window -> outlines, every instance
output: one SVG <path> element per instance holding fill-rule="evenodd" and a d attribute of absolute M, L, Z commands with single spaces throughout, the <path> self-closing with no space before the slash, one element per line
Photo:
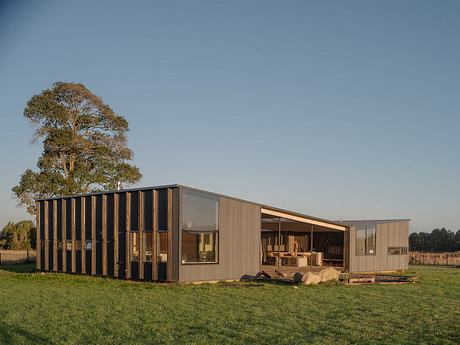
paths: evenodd
<path fill-rule="evenodd" d="M 152 262 L 152 236 L 153 236 L 151 232 L 145 232 L 143 238 L 143 261 L 146 262 Z"/>
<path fill-rule="evenodd" d="M 366 229 L 365 227 L 363 228 L 357 228 L 356 231 L 356 255 L 365 255 L 365 245 L 366 233 Z"/>
<path fill-rule="evenodd" d="M 366 255 L 375 255 L 376 249 L 376 231 L 375 226 L 369 227 L 369 225 L 366 229 Z"/>
<path fill-rule="evenodd" d="M 368 225 L 365 225 L 357 227 L 356 232 L 356 255 L 376 255 L 376 230 L 375 226 Z"/>
<path fill-rule="evenodd" d="M 90 251 L 92 250 L 92 241 L 90 240 L 86 240 L 85 243 L 85 250 Z"/>
<path fill-rule="evenodd" d="M 46 240 L 41 240 L 41 245 L 40 246 L 43 251 L 45 248 L 45 244 Z"/>
<path fill-rule="evenodd" d="M 140 237 L 138 232 L 131 232 L 130 235 L 131 235 L 131 239 L 130 243 L 131 247 L 130 253 L 131 257 L 131 261 L 139 261 L 140 240 Z"/>
<path fill-rule="evenodd" d="M 407 255 L 408 252 L 407 247 L 388 247 L 388 255 Z"/>
<path fill-rule="evenodd" d="M 159 232 L 158 234 L 157 249 L 158 256 L 157 258 L 157 262 L 166 263 L 168 259 L 168 254 L 167 256 L 168 251 L 167 244 L 168 240 L 167 236 L 167 232 Z"/>
<path fill-rule="evenodd" d="M 216 252 L 217 234 L 216 232 L 196 232 L 184 231 L 182 239 L 183 244 L 182 259 L 182 263 L 204 263 L 209 262 L 213 263 L 217 262 Z"/>
<path fill-rule="evenodd" d="M 82 247 L 82 245 L 81 241 L 75 241 L 75 250 L 77 251 L 81 251 Z"/>
<path fill-rule="evenodd" d="M 218 263 L 218 198 L 209 194 L 186 190 L 185 189 L 182 193 L 182 263 Z"/>
<path fill-rule="evenodd" d="M 70 241 L 66 241 L 66 250 L 68 251 L 72 251 L 72 242 Z"/>
<path fill-rule="evenodd" d="M 57 241 L 57 248 L 58 250 L 62 250 L 63 248 L 63 242 L 61 241 Z"/>

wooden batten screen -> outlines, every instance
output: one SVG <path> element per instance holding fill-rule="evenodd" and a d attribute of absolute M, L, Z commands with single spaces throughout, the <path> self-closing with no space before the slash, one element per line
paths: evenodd
<path fill-rule="evenodd" d="M 48 207 L 49 203 L 48 201 L 44 201 L 44 219 L 43 223 L 44 231 L 43 230 L 44 236 L 44 267 L 45 271 L 49 271 L 49 235 L 48 228 L 49 214 Z"/>
<path fill-rule="evenodd" d="M 119 255 L 118 257 L 119 250 L 118 246 L 119 228 L 119 194 L 115 193 L 113 199 L 114 206 L 113 217 L 114 226 L 113 231 L 113 236 L 114 256 L 113 260 L 114 266 L 114 277 L 118 279 L 119 273 Z"/>
<path fill-rule="evenodd" d="M 126 239 L 125 243 L 126 243 L 125 249 L 126 253 L 125 262 L 126 262 L 125 267 L 125 278 L 127 279 L 131 279 L 131 269 L 130 248 L 130 242 L 131 244 L 130 236 L 131 230 L 130 232 L 131 226 L 131 193 L 127 192 L 126 195 Z"/>
<path fill-rule="evenodd" d="M 172 270 L 172 274 L 171 281 L 179 281 L 179 262 L 180 258 L 179 254 L 180 240 L 179 230 L 180 226 L 179 222 L 180 204 L 180 192 L 177 188 L 175 189 L 171 189 L 171 218 L 170 223 L 171 225 L 170 230 L 172 233 L 172 250 L 170 253 Z"/>
<path fill-rule="evenodd" d="M 111 193 L 42 200 L 36 202 L 37 251 L 36 270 L 107 276 L 118 278 L 159 281 L 159 232 L 167 232 L 167 244 L 164 248 L 167 257 L 166 264 L 166 281 L 177 281 L 177 270 L 175 257 L 178 253 L 178 240 L 175 229 L 178 225 L 176 219 L 177 212 L 178 190 L 170 189 L 131 191 L 119 191 Z M 136 261 L 132 261 L 131 244 L 133 231 L 138 234 L 139 254 Z"/>
<path fill-rule="evenodd" d="M 107 276 L 107 215 L 107 195 L 103 195 L 102 198 L 102 230 L 101 228 L 102 236 L 102 274 L 103 276 Z"/>
<path fill-rule="evenodd" d="M 95 196 L 91 196 L 91 272 L 92 276 L 97 274 L 96 267 L 97 263 L 96 262 L 97 258 L 96 257 L 96 208 L 96 198 Z"/>
<path fill-rule="evenodd" d="M 57 216 L 57 208 L 58 204 L 57 200 L 52 200 L 53 206 L 53 213 L 52 217 L 53 231 L 53 271 L 56 272 L 58 271 L 58 237 Z"/>
<path fill-rule="evenodd" d="M 61 233 L 62 243 L 62 258 L 61 256 L 62 264 L 62 271 L 65 272 L 67 271 L 67 266 L 66 241 L 67 240 L 66 233 L 67 233 L 66 229 L 67 225 L 66 216 L 66 212 L 67 208 L 66 203 L 66 199 L 62 199 L 61 202 L 61 226 L 62 228 L 60 229 Z"/>
<path fill-rule="evenodd" d="M 69 199 L 69 200 L 71 204 L 71 273 L 76 273 L 76 220 L 76 203 L 75 198 L 74 198 Z"/>
<path fill-rule="evenodd" d="M 37 201 L 36 204 L 36 247 L 37 251 L 36 258 L 36 268 L 37 270 L 41 270 L 41 259 L 42 261 L 41 254 L 41 240 L 42 242 L 41 233 L 41 216 L 40 218 L 41 212 L 41 203 Z"/>
<path fill-rule="evenodd" d="M 140 191 L 139 193 L 138 191 L 138 203 L 137 207 L 138 211 L 138 222 L 139 240 L 140 248 L 139 246 L 138 268 L 138 275 L 139 279 L 143 280 L 144 278 L 144 269 L 143 254 L 144 250 L 143 245 L 144 247 L 143 240 L 143 235 L 145 230 L 144 225 L 144 192 Z"/>
<path fill-rule="evenodd" d="M 153 236 L 152 258 L 152 280 L 157 281 L 158 279 L 158 268 L 157 259 L 159 254 L 157 251 L 158 247 L 157 243 L 158 239 L 158 191 L 154 189 L 153 194 L 153 233 L 152 238 Z"/>
<path fill-rule="evenodd" d="M 82 274 L 86 274 L 86 225 L 86 200 L 85 196 L 80 198 L 81 202 L 81 206 L 80 208 L 81 212 L 80 216 L 81 228 L 81 272 Z"/>

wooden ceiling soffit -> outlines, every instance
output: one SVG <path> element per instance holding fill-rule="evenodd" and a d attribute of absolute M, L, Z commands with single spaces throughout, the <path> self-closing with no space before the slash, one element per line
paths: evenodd
<path fill-rule="evenodd" d="M 342 231 L 346 231 L 347 227 L 341 225 L 328 223 L 323 221 L 313 219 L 306 217 L 294 215 L 287 213 L 273 210 L 265 208 L 261 208 L 261 213 L 282 218 L 288 219 L 304 223 L 316 225 L 327 228 Z"/>

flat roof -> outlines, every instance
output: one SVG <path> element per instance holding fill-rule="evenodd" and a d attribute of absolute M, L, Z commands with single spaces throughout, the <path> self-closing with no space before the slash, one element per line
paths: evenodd
<path fill-rule="evenodd" d="M 132 192 L 150 190 L 155 189 L 178 188 L 182 188 L 190 190 L 227 198 L 252 204 L 260 206 L 262 211 L 265 209 L 269 209 L 278 213 L 285 213 L 290 215 L 296 217 L 306 218 L 318 223 L 326 223 L 332 225 L 332 227 L 350 227 L 347 224 L 339 222 L 329 220 L 322 218 L 316 217 L 301 213 L 293 211 L 283 209 L 269 205 L 259 203 L 247 200 L 226 195 L 192 187 L 179 184 L 170 184 L 168 185 L 163 185 L 143 187 L 127 189 L 113 190 L 106 191 L 85 193 L 79 194 L 62 196 L 47 198 L 39 198 L 35 200 L 37 201 L 52 200 L 69 198 L 76 197 L 90 196 L 108 194 L 115 193 Z"/>

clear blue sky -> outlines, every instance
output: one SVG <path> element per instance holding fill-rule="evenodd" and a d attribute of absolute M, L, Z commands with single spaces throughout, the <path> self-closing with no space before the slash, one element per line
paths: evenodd
<path fill-rule="evenodd" d="M 420 1 L 411 1 L 134 1 L 107 2 L 85 1 L 0 1 L 0 225 L 27 217 L 24 210 L 16 206 L 11 190 L 25 169 L 34 167 L 41 150 L 40 145 L 31 145 L 32 130 L 22 113 L 27 100 L 56 81 L 82 82 L 130 122 L 129 144 L 135 153 L 135 161 L 145 176 L 139 185 L 180 183 L 332 219 L 363 218 L 412 218 L 411 231 L 426 231 L 443 226 L 457 231 L 460 225 L 460 1 Z"/>

